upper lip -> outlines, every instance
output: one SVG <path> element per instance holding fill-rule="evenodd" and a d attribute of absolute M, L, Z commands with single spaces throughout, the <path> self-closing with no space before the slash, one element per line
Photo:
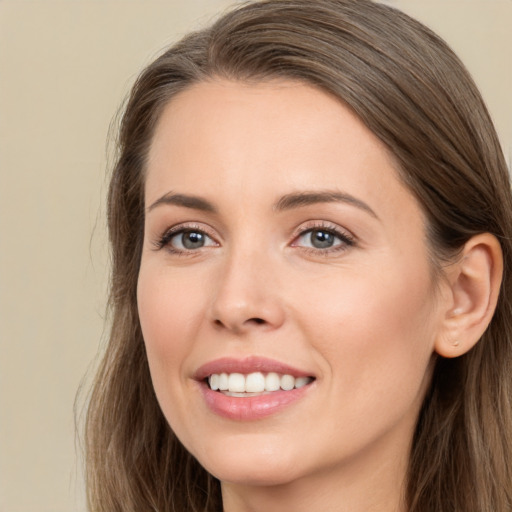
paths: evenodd
<path fill-rule="evenodd" d="M 194 378 L 198 380 L 203 380 L 213 374 L 228 373 L 237 373 L 248 374 L 256 372 L 268 373 L 272 372 L 291 375 L 296 378 L 301 377 L 312 377 L 312 374 L 279 361 L 267 358 L 256 356 L 251 356 L 242 359 L 238 358 L 228 357 L 220 358 L 209 362 L 201 366 L 194 374 Z"/>

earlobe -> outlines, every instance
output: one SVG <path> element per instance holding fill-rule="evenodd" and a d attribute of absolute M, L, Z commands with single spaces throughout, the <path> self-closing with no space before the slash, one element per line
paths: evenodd
<path fill-rule="evenodd" d="M 435 352 L 444 357 L 457 357 L 469 351 L 480 339 L 490 322 L 495 310 L 502 278 L 503 268 L 503 260 L 501 247 L 496 237 L 488 233 L 475 235 L 466 243 L 459 259 L 448 270 L 448 277 L 450 289 L 450 298 L 444 312 L 443 326 L 435 344 Z"/>

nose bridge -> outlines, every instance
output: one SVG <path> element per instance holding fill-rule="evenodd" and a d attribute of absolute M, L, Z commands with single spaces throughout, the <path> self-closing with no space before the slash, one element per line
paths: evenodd
<path fill-rule="evenodd" d="M 284 320 L 284 310 L 279 291 L 276 263 L 271 254 L 262 247 L 258 247 L 253 244 L 240 244 L 228 251 L 216 280 L 216 289 L 213 297 L 212 310 L 212 318 L 216 325 L 240 333 L 255 328 L 278 328 Z"/>

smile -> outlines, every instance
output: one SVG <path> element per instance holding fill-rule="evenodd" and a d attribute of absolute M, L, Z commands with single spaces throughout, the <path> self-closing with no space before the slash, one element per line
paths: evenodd
<path fill-rule="evenodd" d="M 295 377 L 289 374 L 281 374 L 274 372 L 270 372 L 265 374 L 261 372 L 254 372 L 249 374 L 235 373 L 215 373 L 209 376 L 207 380 L 211 390 L 220 392 L 227 396 L 241 397 L 256 396 L 281 390 L 285 391 L 289 391 L 303 387 L 313 381 L 313 377 Z"/>
<path fill-rule="evenodd" d="M 316 377 L 308 372 L 278 361 L 261 357 L 252 356 L 244 359 L 232 358 L 223 358 L 212 361 L 200 367 L 194 375 L 206 405 L 216 415 L 230 420 L 243 421 L 250 421 L 262 419 L 288 409 L 295 404 L 302 401 L 316 386 Z"/>

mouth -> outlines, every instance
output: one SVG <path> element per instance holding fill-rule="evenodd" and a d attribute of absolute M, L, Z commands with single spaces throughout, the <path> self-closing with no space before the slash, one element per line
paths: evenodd
<path fill-rule="evenodd" d="M 255 356 L 242 359 L 223 358 L 212 361 L 200 367 L 194 375 L 194 379 L 199 383 L 206 405 L 217 415 L 231 420 L 244 421 L 258 420 L 280 412 L 305 399 L 315 386 L 316 377 L 308 372 L 274 360 Z"/>
<path fill-rule="evenodd" d="M 243 397 L 260 396 L 280 391 L 290 391 L 294 389 L 299 389 L 313 382 L 314 377 L 306 376 L 296 377 L 290 374 L 282 374 L 275 372 L 253 372 L 248 374 L 238 373 L 229 373 L 223 372 L 210 374 L 205 380 L 210 389 L 231 397 Z"/>

